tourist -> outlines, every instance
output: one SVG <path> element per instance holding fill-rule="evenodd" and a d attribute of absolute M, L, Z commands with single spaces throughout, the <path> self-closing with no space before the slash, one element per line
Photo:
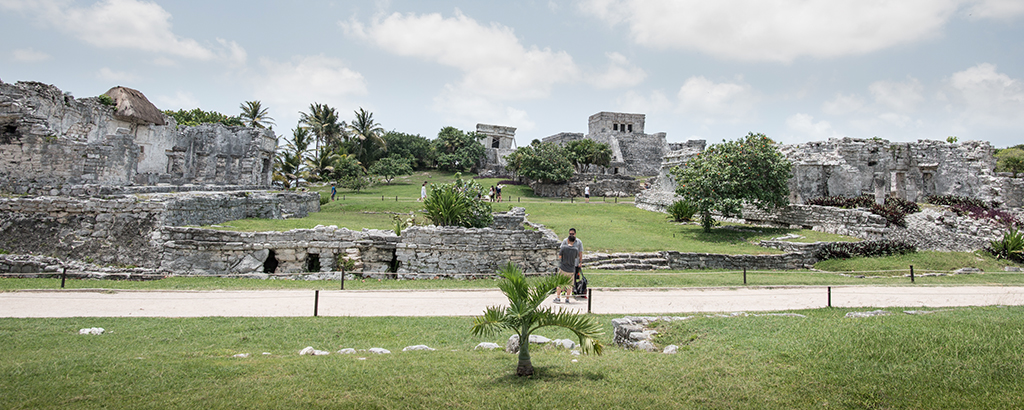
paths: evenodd
<path fill-rule="evenodd" d="M 577 255 L 575 263 L 574 273 L 581 273 L 582 260 L 583 252 L 584 252 L 582 242 L 579 238 L 576 237 L 576 228 L 569 228 L 569 236 L 563 240 L 560 246 L 564 246 L 569 245 L 569 240 L 572 239 L 573 241 L 572 246 L 577 249 Z"/>
<path fill-rule="evenodd" d="M 576 268 L 578 252 L 576 245 L 576 237 L 571 234 L 559 248 L 558 255 L 559 260 L 558 274 L 572 278 Z M 570 297 L 572 293 L 571 286 L 557 286 L 554 303 L 562 303 L 561 297 L 564 292 L 564 300 L 565 303 L 570 303 Z"/>
<path fill-rule="evenodd" d="M 503 185 L 500 184 L 496 185 L 496 198 L 497 202 L 501 202 L 501 194 L 502 186 Z"/>
<path fill-rule="evenodd" d="M 590 195 L 590 191 L 589 186 L 585 186 L 584 195 L 586 199 L 586 202 L 589 203 Z"/>
<path fill-rule="evenodd" d="M 336 192 L 336 188 L 335 183 L 332 182 L 331 189 L 331 201 L 333 201 L 335 200 Z"/>
<path fill-rule="evenodd" d="M 490 189 L 488 196 L 488 200 L 489 202 L 493 202 L 495 200 L 496 194 L 495 186 L 491 186 Z"/>
<path fill-rule="evenodd" d="M 424 181 L 421 187 L 421 194 L 419 200 L 420 202 L 425 201 L 427 194 L 427 190 L 426 186 L 428 182 Z"/>

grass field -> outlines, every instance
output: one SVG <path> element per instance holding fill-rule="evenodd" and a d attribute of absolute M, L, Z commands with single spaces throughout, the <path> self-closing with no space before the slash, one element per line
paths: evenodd
<path fill-rule="evenodd" d="M 603 356 L 576 356 L 554 348 L 532 348 L 537 374 L 527 379 L 514 376 L 515 356 L 499 351 L 473 351 L 482 340 L 503 344 L 508 335 L 480 338 L 470 335 L 471 318 L 126 318 L 0 319 L 0 409 L 151 408 L 485 408 L 508 409 L 533 408 L 953 408 L 1018 409 L 1024 392 L 1024 308 L 1020 307 L 952 308 L 921 316 L 904 315 L 855 319 L 843 318 L 849 309 L 795 311 L 807 317 L 701 317 L 660 327 L 657 344 L 681 346 L 677 355 L 628 351 L 610 345 Z M 299 356 L 297 352 L 308 345 L 321 350 L 384 348 L 394 353 L 376 356 L 363 351 L 355 355 Z M 595 316 L 605 327 L 604 343 L 611 344 L 611 316 Z M 83 327 L 103 327 L 108 331 L 100 336 L 78 335 Z M 402 352 L 403 347 L 425 343 L 437 351 Z M 564 339 L 568 334 L 543 329 L 537 334 Z M 231 357 L 248 352 L 249 358 Z"/>

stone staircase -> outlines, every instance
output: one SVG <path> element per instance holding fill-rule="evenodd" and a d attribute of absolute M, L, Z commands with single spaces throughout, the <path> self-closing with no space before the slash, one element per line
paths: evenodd
<path fill-rule="evenodd" d="M 583 267 L 589 269 L 618 270 L 648 270 L 671 269 L 669 261 L 663 252 L 635 253 L 585 253 L 583 260 Z"/>

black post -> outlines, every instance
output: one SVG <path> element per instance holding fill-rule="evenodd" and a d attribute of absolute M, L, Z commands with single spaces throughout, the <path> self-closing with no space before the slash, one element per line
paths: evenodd
<path fill-rule="evenodd" d="M 827 287 L 828 293 L 828 307 L 832 308 L 831 299 L 831 286 Z"/>
<path fill-rule="evenodd" d="M 314 317 L 317 317 L 318 315 L 318 304 L 319 294 L 319 290 L 316 290 L 315 293 L 314 312 Z"/>
<path fill-rule="evenodd" d="M 910 278 L 912 283 L 916 282 L 915 281 L 914 270 L 913 265 L 910 265 Z"/>
<path fill-rule="evenodd" d="M 398 196 L 396 196 L 395 199 L 396 202 L 398 202 Z"/>
<path fill-rule="evenodd" d="M 382 201 L 385 201 L 385 198 L 383 194 L 382 197 Z"/>
<path fill-rule="evenodd" d="M 65 288 L 66 272 L 66 267 L 64 267 L 62 272 L 61 279 L 61 286 L 60 286 L 62 289 Z"/>
<path fill-rule="evenodd" d="M 344 290 L 345 278 L 345 273 L 344 266 L 342 266 L 341 269 L 342 276 L 341 277 L 341 285 L 340 290 Z"/>
<path fill-rule="evenodd" d="M 587 299 L 588 303 L 588 308 L 587 313 L 591 313 L 591 309 L 593 297 L 592 294 L 593 289 L 588 289 L 588 295 Z"/>
<path fill-rule="evenodd" d="M 619 197 L 615 197 L 615 203 L 617 203 L 617 198 Z"/>
<path fill-rule="evenodd" d="M 574 196 L 571 196 L 570 199 L 571 199 L 571 203 L 574 203 Z"/>
<path fill-rule="evenodd" d="M 746 285 L 747 283 L 747 271 L 745 267 L 744 266 L 743 273 L 743 284 Z"/>

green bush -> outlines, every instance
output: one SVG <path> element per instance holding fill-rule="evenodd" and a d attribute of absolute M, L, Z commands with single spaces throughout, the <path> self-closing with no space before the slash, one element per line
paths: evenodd
<path fill-rule="evenodd" d="M 682 200 L 677 200 L 667 207 L 667 211 L 674 222 L 686 222 L 691 220 L 698 210 L 695 205 L 688 201 Z"/>
<path fill-rule="evenodd" d="M 326 205 L 329 201 L 329 196 L 323 193 L 319 193 L 319 202 L 321 206 Z"/>
<path fill-rule="evenodd" d="M 845 259 L 855 257 L 874 257 L 900 255 L 916 252 L 916 247 L 908 242 L 900 240 L 878 240 L 874 241 L 850 242 L 832 242 L 827 244 L 820 249 L 816 255 L 820 260 L 839 259 Z"/>
<path fill-rule="evenodd" d="M 814 198 L 806 202 L 810 205 L 828 206 L 852 209 L 853 208 L 869 208 L 871 212 L 887 219 L 887 226 L 897 225 L 895 226 L 906 227 L 905 215 L 919 212 L 920 208 L 916 203 L 895 197 L 887 197 L 882 205 L 876 204 L 873 197 L 869 195 L 863 195 L 861 196 L 852 198 L 839 196 L 823 197 Z"/>
<path fill-rule="evenodd" d="M 987 250 L 998 259 L 1007 259 L 1019 262 L 1024 262 L 1024 231 L 1012 228 L 1005 232 L 1002 239 L 990 242 L 990 248 Z"/>
<path fill-rule="evenodd" d="M 460 174 L 456 173 L 454 182 L 440 185 L 431 184 L 431 188 L 425 201 L 427 216 L 436 226 L 458 226 L 478 228 L 483 228 L 489 226 L 494 222 L 490 203 L 486 202 L 482 199 L 484 192 L 483 188 L 473 180 L 463 180 Z"/>
<path fill-rule="evenodd" d="M 114 106 L 115 102 L 112 97 L 106 94 L 102 94 L 97 97 L 97 100 L 102 104 L 108 106 Z"/>

